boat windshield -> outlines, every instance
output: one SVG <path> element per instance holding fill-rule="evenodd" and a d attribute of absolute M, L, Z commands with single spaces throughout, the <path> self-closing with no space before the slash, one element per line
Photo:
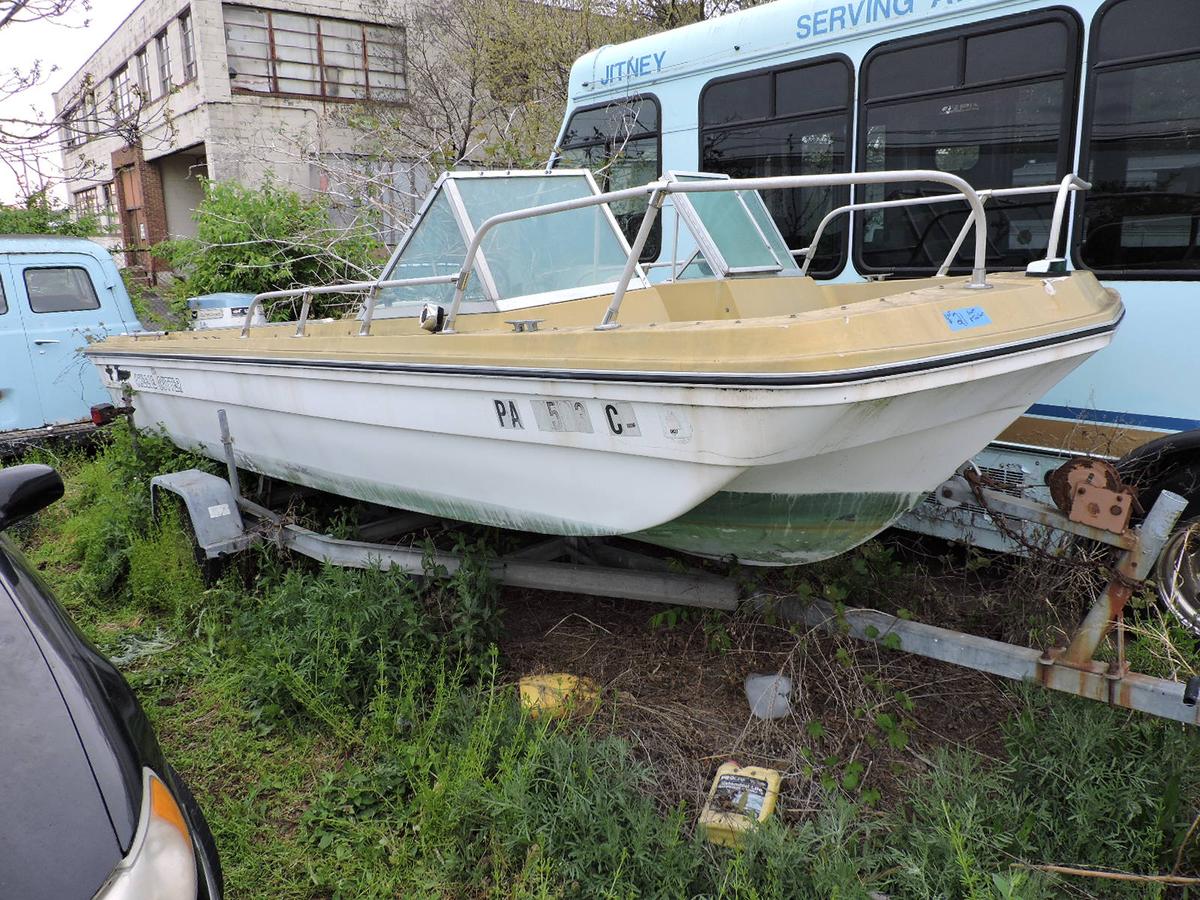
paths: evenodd
<path fill-rule="evenodd" d="M 599 294 L 619 280 L 629 251 L 608 208 L 594 206 L 502 223 L 489 230 L 483 238 L 464 300 L 497 302 L 562 292 L 583 297 L 591 287 Z M 593 196 L 598 191 L 586 173 L 520 173 L 467 172 L 447 174 L 441 182 L 382 280 L 392 280 L 457 274 L 463 262 L 469 242 L 487 219 L 501 213 Z M 454 296 L 454 284 L 384 287 L 380 288 L 377 309 L 430 302 L 448 305 Z"/>
<path fill-rule="evenodd" d="M 504 223 L 489 231 L 480 248 L 500 298 L 511 298 L 614 283 L 619 279 L 627 258 L 626 249 L 605 206 L 594 206 Z M 505 212 L 592 196 L 594 192 L 590 179 L 582 175 L 482 177 L 455 179 L 454 183 L 461 197 L 473 230 L 490 217 Z"/>
<path fill-rule="evenodd" d="M 458 274 L 466 253 L 466 242 L 451 210 L 449 197 L 443 188 L 439 188 L 427 205 L 399 255 L 381 280 L 396 280 Z M 428 303 L 450 305 L 456 288 L 453 283 L 431 285 L 380 287 L 376 304 L 376 309 Z M 478 277 L 469 281 L 465 299 L 471 301 L 485 300 Z"/>
<path fill-rule="evenodd" d="M 798 266 L 758 192 L 749 191 L 692 192 L 672 194 L 672 199 L 700 244 L 705 256 L 726 274 L 773 272 L 799 272 Z M 683 182 L 723 180 L 719 175 L 668 173 L 668 180 Z"/>

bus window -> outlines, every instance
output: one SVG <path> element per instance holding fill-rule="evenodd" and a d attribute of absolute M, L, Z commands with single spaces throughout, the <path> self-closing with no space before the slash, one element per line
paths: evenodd
<path fill-rule="evenodd" d="M 1079 22 L 1067 12 L 1053 12 L 1035 16 L 1025 15 L 882 45 L 864 60 L 860 169 L 934 169 L 960 176 L 977 189 L 1040 185 L 1058 182 L 1070 169 L 1080 30 Z M 942 204 L 869 211 L 860 215 L 856 251 L 861 270 L 927 273 L 939 267 L 967 217 L 965 204 Z M 1054 198 L 1034 200 L 998 199 L 988 202 L 988 267 L 1021 268 L 1045 254 Z M 932 195 L 947 191 L 939 185 L 904 184 L 865 185 L 856 192 L 856 199 L 870 201 Z M 956 260 L 956 267 L 968 268 L 973 247 L 968 240 Z"/>
<path fill-rule="evenodd" d="M 577 111 L 570 117 L 559 148 L 559 166 L 566 168 L 586 168 L 593 172 L 602 191 L 613 191 L 645 184 L 656 179 L 660 173 L 659 112 L 656 100 L 650 97 L 639 97 Z M 611 204 L 611 209 L 628 240 L 633 241 L 647 209 L 647 200 L 637 199 Z M 657 259 L 661 243 L 661 218 L 656 221 L 641 255 L 642 262 Z"/>
<path fill-rule="evenodd" d="M 1193 0 L 1121 0 L 1105 6 L 1098 15 L 1085 129 L 1085 176 L 1094 186 L 1083 198 L 1080 257 L 1082 264 L 1101 272 L 1195 275 L 1200 269 L 1200 91 L 1200 19 Z"/>
<path fill-rule="evenodd" d="M 837 58 L 796 66 L 722 79 L 706 85 L 700 97 L 701 170 L 739 177 L 758 177 L 839 172 L 847 170 L 846 148 L 849 136 L 853 70 L 845 59 Z M 817 188 L 812 189 L 764 192 L 762 196 L 791 250 L 807 246 L 826 212 L 849 201 L 847 188 Z M 829 277 L 841 270 L 845 260 L 846 219 L 842 216 L 827 228 L 810 271 L 815 275 Z"/>

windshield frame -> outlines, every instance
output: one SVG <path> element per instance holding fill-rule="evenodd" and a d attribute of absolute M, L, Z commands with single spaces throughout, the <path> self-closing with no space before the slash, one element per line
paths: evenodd
<path fill-rule="evenodd" d="M 470 179 L 557 178 L 583 178 L 590 196 L 595 196 L 601 193 L 591 172 L 585 169 L 555 169 L 551 171 L 531 170 L 474 170 L 445 172 L 437 179 L 414 219 L 414 226 L 410 228 L 389 258 L 383 269 L 384 279 L 393 271 L 421 226 L 430 207 L 444 193 L 450 210 L 466 246 L 470 245 L 482 223 L 474 223 L 457 183 Z M 474 258 L 472 277 L 477 279 L 486 300 L 471 302 L 462 312 L 504 311 L 614 293 L 618 282 L 614 280 L 537 293 L 506 297 L 502 296 L 482 246 Z M 609 205 L 605 203 L 597 207 L 622 254 L 628 259 L 631 248 Z M 420 304 L 413 303 L 391 307 L 380 307 L 381 317 L 394 317 L 419 314 Z M 645 287 L 649 283 L 639 263 L 633 278 L 635 286 Z"/>

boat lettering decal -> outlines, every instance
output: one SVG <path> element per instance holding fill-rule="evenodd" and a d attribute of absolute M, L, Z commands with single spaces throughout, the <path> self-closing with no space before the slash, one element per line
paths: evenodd
<path fill-rule="evenodd" d="M 180 379 L 169 376 L 160 376 L 155 374 L 138 372 L 133 375 L 133 384 L 135 388 L 142 390 L 163 392 L 180 394 L 184 393 Z"/>
<path fill-rule="evenodd" d="M 978 306 L 972 306 L 953 310 L 944 311 L 943 316 L 947 324 L 952 331 L 956 331 L 993 324 L 983 308 Z"/>
<path fill-rule="evenodd" d="M 493 399 L 495 411 L 501 428 L 524 430 L 524 425 L 521 419 L 515 400 Z"/>
<path fill-rule="evenodd" d="M 660 418 L 663 428 L 664 436 L 669 440 L 681 443 L 689 443 L 692 437 L 692 427 L 685 413 L 671 409 L 667 409 L 660 413 Z"/>
<path fill-rule="evenodd" d="M 641 436 L 641 432 L 631 403 L 614 401 L 605 404 L 604 409 L 607 422 L 612 434 L 622 436 Z"/>
<path fill-rule="evenodd" d="M 561 398 L 535 397 L 532 401 L 533 414 L 539 430 L 549 432 L 560 432 L 593 433 L 594 429 L 584 401 Z"/>

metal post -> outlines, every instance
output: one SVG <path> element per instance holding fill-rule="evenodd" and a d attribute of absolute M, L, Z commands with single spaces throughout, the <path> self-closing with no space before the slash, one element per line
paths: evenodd
<path fill-rule="evenodd" d="M 936 274 L 939 278 L 945 276 L 962 246 L 965 240 L 967 235 L 974 224 L 972 218 L 967 218 L 964 222 L 953 244 Z M 980 192 L 981 201 L 985 203 L 988 198 L 984 192 Z"/>
<path fill-rule="evenodd" d="M 233 450 L 233 441 L 228 424 L 226 410 L 220 407 L 217 412 L 221 437 L 221 441 L 223 445 L 228 472 L 228 478 L 230 486 L 236 499 L 241 500 L 238 473 Z"/>
<path fill-rule="evenodd" d="M 637 268 L 638 261 L 647 240 L 653 228 L 653 224 L 663 204 L 666 194 L 661 190 L 654 190 L 650 197 L 647 210 L 631 248 L 625 265 L 609 306 L 605 313 L 601 323 L 594 329 L 599 331 L 616 329 L 620 326 L 615 320 L 629 283 Z"/>
<path fill-rule="evenodd" d="M 364 306 L 363 317 L 358 334 L 361 336 L 368 336 L 370 333 L 370 327 L 377 298 L 378 288 L 372 288 L 368 293 Z"/>
<path fill-rule="evenodd" d="M 1122 614 L 1136 584 L 1147 577 L 1187 503 L 1184 498 L 1170 491 L 1162 491 L 1139 530 L 1137 545 L 1124 554 L 1112 579 L 1103 594 L 1093 606 L 1076 631 L 1068 647 L 1055 661 L 1083 668 L 1090 664 L 1098 646 Z"/>
<path fill-rule="evenodd" d="M 255 296 L 247 310 L 245 320 L 239 336 L 244 339 L 248 337 L 252 321 L 256 312 L 263 307 L 263 296 Z"/>
<path fill-rule="evenodd" d="M 1087 190 L 1091 189 L 1091 183 L 1083 180 L 1074 174 L 1069 174 L 1063 178 L 1056 196 L 1046 256 L 1047 261 L 1056 258 L 1064 218 L 1067 197 L 1073 189 Z"/>
<path fill-rule="evenodd" d="M 312 297 L 310 291 L 303 294 L 302 305 L 294 337 L 305 337 L 305 328 L 310 309 Z"/>

